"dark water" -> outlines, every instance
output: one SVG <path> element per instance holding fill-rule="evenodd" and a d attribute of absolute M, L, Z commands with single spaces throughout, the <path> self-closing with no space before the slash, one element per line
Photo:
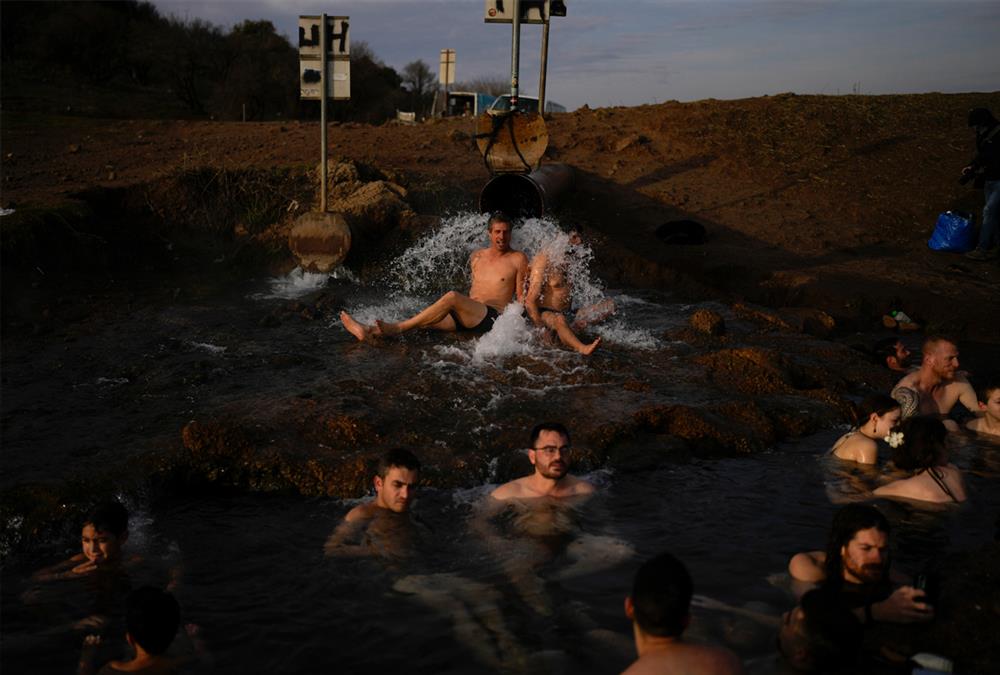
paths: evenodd
<path fill-rule="evenodd" d="M 639 561 L 667 549 L 690 565 L 698 593 L 732 604 L 783 611 L 793 603 L 784 569 L 793 552 L 822 547 L 835 506 L 828 500 L 858 498 L 845 484 L 845 473 L 823 454 L 839 433 L 833 430 L 752 458 L 692 462 L 667 469 L 629 474 L 602 471 L 590 476 L 603 489 L 580 516 L 582 534 L 598 546 L 560 552 L 534 566 L 543 583 L 539 595 L 527 601 L 508 578 L 500 561 L 517 554 L 515 538 L 498 551 L 469 529 L 472 507 L 488 487 L 459 491 L 424 490 L 413 510 L 427 526 L 405 548 L 409 553 L 393 559 L 325 559 L 321 545 L 350 505 L 338 501 L 252 495 L 168 500 L 151 512 L 141 509 L 134 547 L 159 566 L 178 565 L 184 571 L 178 592 L 187 620 L 200 625 L 220 672 L 357 672 L 371 666 L 420 672 L 618 672 L 630 659 L 629 627 L 620 609 Z M 1000 500 L 994 478 L 968 475 L 971 501 L 964 506 L 933 509 L 896 504 L 887 509 L 896 527 L 895 564 L 904 571 L 918 571 L 937 554 L 974 547 L 992 539 Z M 724 617 L 706 611 L 697 615 L 692 631 L 706 639 L 726 643 L 748 658 L 768 650 L 766 638 L 731 634 Z M 997 447 L 967 445 L 958 448 L 956 460 L 964 469 L 997 462 Z M 5 611 L 5 634 L 30 634 L 36 617 L 18 610 L 12 626 Z M 13 668 L 38 654 L 36 645 L 24 651 L 5 647 L 4 664 Z M 13 591 L 22 587 L 15 573 L 4 578 L 4 608 L 18 605 Z M 35 672 L 62 672 L 74 654 L 47 654 L 52 666 Z M 422 595 L 404 580 L 427 579 L 441 592 Z M 501 650 L 505 640 L 518 648 Z"/>
<path fill-rule="evenodd" d="M 411 553 L 386 560 L 325 559 L 323 542 L 351 505 L 342 501 L 267 495 L 128 497 L 134 521 L 129 547 L 145 558 L 133 572 L 133 583 L 162 583 L 174 569 L 182 580 L 177 591 L 187 621 L 199 624 L 219 672 L 357 672 L 374 667 L 423 673 L 542 672 L 617 673 L 633 658 L 622 602 L 641 559 L 669 549 L 690 566 L 698 593 L 734 604 L 784 611 L 792 602 L 784 570 L 793 552 L 822 547 L 836 503 L 857 499 L 878 480 L 870 471 L 849 472 L 823 455 L 842 430 L 832 430 L 749 458 L 693 461 L 653 471 L 593 473 L 602 493 L 578 514 L 580 536 L 539 558 L 516 538 L 490 543 L 471 530 L 474 506 L 488 489 L 484 484 L 462 491 L 425 489 L 414 510 L 426 525 L 406 547 Z M 176 292 L 147 286 L 122 297 L 120 305 L 76 322 L 60 334 L 4 342 L 2 486 L 96 476 L 131 457 L 176 444 L 181 426 L 222 410 L 265 411 L 277 401 L 321 399 L 343 413 L 370 419 L 386 438 L 412 433 L 448 449 L 497 451 L 523 447 L 525 431 L 542 417 L 567 420 L 575 430 L 624 419 L 643 405 L 674 402 L 703 403 L 717 397 L 682 358 L 691 348 L 662 339 L 664 331 L 682 324 L 693 309 L 661 293 L 606 290 L 593 280 L 577 279 L 582 304 L 606 293 L 617 299 L 621 313 L 600 331 L 605 343 L 591 360 L 537 343 L 517 316 L 505 316 L 482 340 L 450 335 L 415 335 L 376 346 L 357 344 L 330 315 L 310 322 L 285 311 L 277 325 L 261 318 L 288 308 L 291 296 L 321 282 L 362 320 L 402 318 L 450 286 L 464 286 L 463 262 L 481 239 L 481 222 L 466 216 L 398 261 L 396 276 L 379 285 L 302 277 L 209 285 L 189 280 Z M 87 589 L 65 588 L 65 598 L 29 605 L 21 598 L 29 568 L 73 554 L 78 544 L 71 540 L 34 542 L 32 560 L 5 558 L 3 572 L 3 672 L 70 672 L 82 632 L 43 635 L 43 628 L 82 612 Z M 889 511 L 898 528 L 896 564 L 914 572 L 936 555 L 991 540 L 999 502 L 997 448 L 965 444 L 954 447 L 957 464 L 969 470 L 970 504 L 940 509 L 895 505 Z M 768 650 L 770 639 L 735 633 L 718 614 L 700 612 L 691 631 L 705 639 L 727 643 L 747 658 Z M 524 249 L 553 232 L 551 224 L 539 223 L 521 232 Z M 495 481 L 492 464 L 471 467 L 472 484 Z"/>

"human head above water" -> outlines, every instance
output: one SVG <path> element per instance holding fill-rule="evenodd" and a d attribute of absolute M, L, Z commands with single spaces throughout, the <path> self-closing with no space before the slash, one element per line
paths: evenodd
<path fill-rule="evenodd" d="M 947 429 L 941 420 L 931 416 L 918 416 L 909 418 L 902 423 L 900 429 L 903 435 L 903 442 L 891 451 L 893 463 L 900 469 L 911 471 L 938 466 L 947 461 L 947 449 L 945 443 Z"/>
<path fill-rule="evenodd" d="M 888 368 L 894 371 L 905 371 L 909 365 L 911 360 L 911 353 L 904 343 L 896 337 L 889 336 L 876 342 L 873 349 L 873 353 L 877 364 Z"/>
<path fill-rule="evenodd" d="M 509 250 L 513 227 L 513 223 L 506 215 L 501 212 L 496 212 L 491 215 L 488 221 L 488 232 L 491 244 L 494 248 L 501 252 L 505 252 Z"/>
<path fill-rule="evenodd" d="M 644 563 L 636 573 L 631 594 L 625 600 L 625 613 L 645 635 L 660 637 L 679 637 L 687 627 L 690 618 L 689 609 L 693 591 L 693 583 L 690 575 L 683 563 L 669 553 L 663 553 Z"/>
<path fill-rule="evenodd" d="M 537 473 L 548 479 L 558 480 L 567 474 L 571 462 L 570 435 L 568 430 L 563 424 L 556 422 L 544 422 L 533 427 L 530 437 L 530 448 L 528 456 Z"/>
<path fill-rule="evenodd" d="M 386 509 L 399 513 L 407 511 L 415 490 L 421 465 L 418 459 L 412 452 L 399 448 L 386 451 L 380 458 L 376 475 L 373 480 L 376 493 L 376 506 Z"/>
<path fill-rule="evenodd" d="M 117 560 L 121 554 L 121 549 L 128 537 L 128 513 L 124 506 L 115 500 L 96 505 L 85 517 L 81 531 L 82 554 L 90 561 L 100 565 Z"/>
<path fill-rule="evenodd" d="M 835 514 L 828 539 L 824 566 L 825 574 L 825 585 L 839 589 L 848 574 L 862 581 L 873 582 L 880 581 L 889 562 L 887 549 L 890 527 L 888 520 L 872 505 L 855 503 L 844 506 Z"/>
<path fill-rule="evenodd" d="M 884 393 L 878 393 L 866 397 L 855 409 L 856 422 L 857 426 L 873 432 L 876 437 L 883 437 L 898 424 L 901 416 L 901 410 L 899 402 Z"/>
<path fill-rule="evenodd" d="M 173 641 L 179 627 L 180 613 L 178 603 L 171 593 L 147 586 L 138 589 L 130 594 L 127 601 L 126 626 L 129 641 L 141 648 L 150 655 L 159 655 L 164 653 Z"/>
<path fill-rule="evenodd" d="M 941 335 L 931 335 L 926 338 L 922 347 L 922 368 L 929 369 L 937 376 L 944 379 L 951 379 L 955 374 L 959 366 L 957 343 L 949 337 Z"/>
<path fill-rule="evenodd" d="M 976 392 L 980 410 L 987 416 L 995 420 L 1000 420 L 1000 378 L 996 375 L 991 375 L 977 380 Z"/>
<path fill-rule="evenodd" d="M 863 628 L 860 622 L 841 601 L 837 594 L 827 590 L 813 589 L 802 596 L 798 606 L 784 614 L 778 638 L 779 649 L 791 665 L 798 670 L 817 672 L 842 669 L 856 663 L 863 639 Z"/>

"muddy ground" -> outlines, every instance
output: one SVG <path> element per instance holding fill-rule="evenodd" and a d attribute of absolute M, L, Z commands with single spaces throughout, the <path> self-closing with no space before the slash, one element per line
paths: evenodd
<path fill-rule="evenodd" d="M 551 139 L 546 160 L 570 164 L 577 172 L 577 189 L 563 213 L 605 235 L 599 273 L 610 281 L 641 285 L 675 285 L 697 297 L 708 294 L 778 306 L 812 306 L 837 317 L 843 330 L 868 330 L 889 309 L 902 309 L 931 328 L 978 340 L 996 341 L 998 265 L 931 251 L 925 246 L 938 213 L 950 209 L 980 213 L 982 195 L 956 181 L 972 150 L 972 134 L 965 124 L 966 110 L 978 104 L 1000 109 L 1000 93 L 989 94 L 878 96 L 778 96 L 730 101 L 675 102 L 631 108 L 605 108 L 555 115 L 547 122 Z M 247 123 L 151 120 L 100 120 L 16 112 L 3 115 L 3 206 L 49 206 L 93 186 L 121 187 L 147 184 L 196 169 L 310 168 L 318 163 L 319 124 L 307 122 Z M 343 124 L 330 127 L 330 154 L 375 166 L 421 197 L 414 207 L 422 214 L 438 214 L 452 207 L 473 205 L 489 175 L 473 144 L 471 119 L 451 119 L 412 126 Z M 660 224 L 677 219 L 694 219 L 708 228 L 709 240 L 705 246 L 667 246 L 655 235 Z"/>
<path fill-rule="evenodd" d="M 645 444 L 683 455 L 747 452 L 846 418 L 845 401 L 868 388 L 887 388 L 890 374 L 869 370 L 862 356 L 815 338 L 856 345 L 885 334 L 880 317 L 890 309 L 903 309 L 927 330 L 956 334 L 979 369 L 998 365 L 998 265 L 930 251 L 926 245 L 938 213 L 950 209 L 980 213 L 983 196 L 956 181 L 973 148 L 964 114 L 973 105 L 1000 109 L 1000 92 L 990 94 L 820 97 L 795 95 L 575 111 L 550 118 L 548 160 L 575 168 L 576 187 L 559 216 L 584 223 L 598 244 L 594 273 L 618 287 L 657 287 L 695 301 L 718 300 L 755 329 L 745 334 L 715 334 L 697 323 L 670 336 L 688 343 L 707 379 L 741 383 L 718 409 L 679 406 L 643 408 L 618 424 L 590 430 L 588 444 L 609 458 L 640 468 L 659 459 L 640 455 Z M 92 332 L 92 327 L 127 311 L 136 297 L 168 305 L 179 290 L 170 280 L 216 261 L 213 276 L 293 266 L 284 238 L 295 216 L 315 206 L 319 128 L 311 122 L 242 123 L 145 119 L 109 120 L 6 111 L 0 122 L 2 206 L 16 211 L 0 220 L 3 260 L 4 360 L 32 341 L 68 344 Z M 291 420 L 272 405 L 274 428 L 287 428 L 289 441 L 276 453 L 257 435 L 243 433 L 247 417 L 203 410 L 196 421 L 165 431 L 163 453 L 149 455 L 143 476 L 164 476 L 163 466 L 181 463 L 170 480 L 211 481 L 238 465 L 243 473 L 230 486 L 253 490 L 290 489 L 309 495 L 354 495 L 364 487 L 365 461 L 302 457 L 294 439 L 313 429 L 335 448 L 368 444 L 372 430 L 321 405 L 302 420 Z M 361 272 L 451 211 L 473 207 L 489 175 L 472 141 L 473 121 L 455 118 L 412 126 L 331 125 L 330 155 L 360 167 L 361 179 L 385 178 L 405 188 L 410 210 L 348 261 Z M 41 533 L 73 505 L 121 477 L 113 471 L 86 482 L 25 485 L 5 496 L 5 507 L 35 505 L 26 532 Z M 969 643 L 969 663 L 995 663 L 985 631 L 997 621 L 995 597 L 949 608 L 960 620 L 945 638 Z M 993 573 L 996 547 L 966 560 L 959 555 L 952 560 L 965 597 Z M 322 296 L 288 306 L 273 322 L 331 319 L 341 299 Z M 669 245 L 657 234 L 661 225 L 681 218 L 703 223 L 709 238 L 701 245 Z M 802 427 L 802 416 L 788 414 L 806 399 L 816 404 L 813 426 Z M 482 477 L 455 473 L 446 452 L 435 459 L 459 484 Z M 711 415 L 740 422 L 728 436 Z M 166 255 L 164 242 L 185 247 L 186 256 Z M 621 448 L 640 448 L 639 456 L 617 456 Z M 142 291 L 122 290 L 135 281 Z"/>

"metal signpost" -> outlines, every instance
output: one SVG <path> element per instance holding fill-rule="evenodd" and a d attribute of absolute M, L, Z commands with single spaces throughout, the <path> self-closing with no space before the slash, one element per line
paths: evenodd
<path fill-rule="evenodd" d="M 484 21 L 488 23 L 512 23 L 514 35 L 513 46 L 516 60 L 519 43 L 520 24 L 542 24 L 541 58 L 538 96 L 539 114 L 544 114 L 550 17 L 555 16 L 566 16 L 566 4 L 564 0 L 486 0 Z M 512 82 L 512 107 L 516 102 L 517 82 Z M 512 71 L 517 71 L 517 63 L 513 62 Z"/>
<path fill-rule="evenodd" d="M 300 98 L 304 100 L 321 100 L 321 212 L 325 213 L 327 209 L 327 99 L 346 100 L 350 98 L 350 64 L 349 17 L 321 15 L 317 16 L 299 16 L 300 87 Z"/>
<path fill-rule="evenodd" d="M 448 107 L 449 85 L 454 83 L 455 79 L 455 70 L 456 54 L 454 49 L 441 49 L 440 53 L 439 82 L 445 86 L 445 103 L 443 111 L 443 116 L 447 116 L 448 112 Z"/>

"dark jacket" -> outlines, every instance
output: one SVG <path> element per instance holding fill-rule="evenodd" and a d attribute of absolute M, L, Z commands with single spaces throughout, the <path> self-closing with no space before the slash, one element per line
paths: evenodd
<path fill-rule="evenodd" d="M 980 172 L 980 180 L 991 181 L 1000 180 L 1000 125 L 994 118 L 988 126 L 976 128 L 976 153 L 970 164 L 975 172 Z"/>

